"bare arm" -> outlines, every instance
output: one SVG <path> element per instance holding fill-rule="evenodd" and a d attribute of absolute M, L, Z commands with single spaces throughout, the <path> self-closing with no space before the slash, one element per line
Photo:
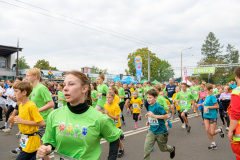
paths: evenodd
<path fill-rule="evenodd" d="M 40 108 L 39 107 L 39 112 L 42 112 L 54 107 L 54 102 L 52 101 L 48 101 L 46 105 Z"/>
<path fill-rule="evenodd" d="M 35 121 L 31 121 L 25 120 L 18 116 L 17 115 L 14 119 L 14 121 L 15 123 L 28 125 L 35 126 L 44 127 L 45 125 L 45 124 L 44 120 L 41 121 L 36 123 Z"/>
<path fill-rule="evenodd" d="M 207 106 L 208 109 L 218 109 L 219 107 L 218 103 L 215 103 L 214 106 Z"/>
<path fill-rule="evenodd" d="M 153 118 L 160 119 L 169 119 L 169 115 L 167 114 L 163 115 L 154 115 Z"/>

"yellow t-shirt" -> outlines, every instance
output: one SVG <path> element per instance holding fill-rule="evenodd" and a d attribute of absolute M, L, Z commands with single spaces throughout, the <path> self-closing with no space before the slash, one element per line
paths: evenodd
<path fill-rule="evenodd" d="M 136 90 L 134 88 L 130 88 L 131 93 L 132 93 Z"/>
<path fill-rule="evenodd" d="M 180 105 L 177 105 L 177 102 L 175 102 L 176 109 L 179 111 L 180 111 Z M 172 97 L 172 100 L 176 100 L 175 99 L 177 95 L 177 93 L 174 93 Z"/>
<path fill-rule="evenodd" d="M 164 98 L 168 106 L 171 104 L 168 99 Z M 167 113 L 169 113 L 169 110 L 166 110 Z"/>
<path fill-rule="evenodd" d="M 114 116 L 119 116 L 121 112 L 121 110 L 118 104 L 114 102 L 113 103 L 113 104 L 109 106 L 107 102 L 104 106 L 105 111 L 107 109 L 109 113 L 110 114 Z M 120 118 L 121 117 L 118 117 L 118 121 L 114 120 L 113 120 L 117 128 L 121 127 Z"/>
<path fill-rule="evenodd" d="M 114 102 L 118 104 L 120 103 L 120 99 L 118 95 L 115 94 L 115 97 L 113 101 Z"/>
<path fill-rule="evenodd" d="M 141 113 L 141 109 L 140 109 L 142 104 L 144 103 L 140 100 L 142 99 L 136 98 L 138 99 L 132 98 L 130 102 L 131 105 L 132 103 L 133 109 L 133 113 Z"/>
<path fill-rule="evenodd" d="M 18 116 L 25 120 L 29 121 L 33 121 L 37 123 L 43 121 L 43 119 L 39 112 L 39 111 L 35 104 L 31 101 L 28 101 L 23 107 L 21 103 L 18 108 L 19 114 Z M 22 148 L 23 151 L 29 153 L 35 152 L 40 146 L 40 138 L 38 134 L 34 136 L 30 136 L 28 141 L 26 145 L 26 148 Z M 22 124 L 18 124 L 18 127 L 21 133 L 26 134 L 32 134 L 37 132 L 39 127 L 35 126 L 28 125 Z"/>

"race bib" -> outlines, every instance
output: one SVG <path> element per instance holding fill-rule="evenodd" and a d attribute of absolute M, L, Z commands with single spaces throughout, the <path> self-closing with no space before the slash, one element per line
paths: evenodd
<path fill-rule="evenodd" d="M 139 108 L 139 105 L 137 104 L 133 104 L 133 108 Z"/>
<path fill-rule="evenodd" d="M 22 134 L 21 136 L 20 145 L 21 147 L 25 149 L 27 145 L 29 138 L 29 136 L 27 135 Z"/>
<path fill-rule="evenodd" d="M 58 107 L 63 107 L 63 103 L 58 103 Z"/>
<path fill-rule="evenodd" d="M 128 94 L 125 94 L 125 98 L 128 98 Z"/>
<path fill-rule="evenodd" d="M 187 105 L 187 101 L 185 100 L 180 100 L 180 105 Z"/>
<path fill-rule="evenodd" d="M 142 93 L 138 93 L 138 96 L 142 96 Z"/>
<path fill-rule="evenodd" d="M 209 113 L 209 108 L 206 113 L 206 114 Z M 204 110 L 206 107 L 207 106 L 204 106 Z"/>
<path fill-rule="evenodd" d="M 192 94 L 197 94 L 197 91 L 193 91 Z"/>
<path fill-rule="evenodd" d="M 151 116 L 148 116 L 148 120 L 150 125 L 159 125 L 158 120 L 158 119 L 150 117 Z"/>
<path fill-rule="evenodd" d="M 8 97 L 7 96 L 7 101 L 10 102 L 12 101 L 12 99 Z"/>
<path fill-rule="evenodd" d="M 119 103 L 121 103 L 121 99 L 120 97 Z"/>
<path fill-rule="evenodd" d="M 70 157 L 60 153 L 56 152 L 54 152 L 54 160 L 77 160 L 77 159 Z M 81 159 L 82 158 L 78 159 L 81 160 Z"/>
<path fill-rule="evenodd" d="M 102 95 L 101 94 L 98 98 L 100 101 L 102 99 Z"/>

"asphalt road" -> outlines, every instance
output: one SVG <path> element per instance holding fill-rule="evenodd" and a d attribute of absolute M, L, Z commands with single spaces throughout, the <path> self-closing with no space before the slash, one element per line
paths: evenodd
<path fill-rule="evenodd" d="M 225 130 L 225 138 L 221 138 L 219 135 L 213 136 L 218 148 L 217 150 L 208 150 L 207 147 L 211 144 L 206 134 L 204 125 L 202 123 L 201 116 L 197 117 L 196 118 L 196 114 L 190 113 L 189 117 L 189 121 L 192 128 L 190 134 L 187 134 L 185 129 L 181 129 L 181 123 L 177 117 L 173 121 L 173 127 L 169 131 L 168 144 L 176 147 L 176 153 L 175 160 L 234 160 L 235 157 L 231 150 L 230 143 L 227 137 L 227 133 Z M 131 115 L 127 115 L 125 110 L 124 112 L 126 125 L 122 126 L 122 130 L 124 131 L 125 139 L 123 142 L 123 147 L 125 151 L 124 156 L 120 159 L 125 160 L 138 160 L 143 159 L 144 151 L 144 144 L 148 128 L 145 126 L 146 120 L 144 117 L 138 124 L 139 128 L 133 131 L 134 125 L 135 123 Z M 17 125 L 14 124 L 13 131 L 9 134 L 0 131 L 0 160 L 14 160 L 18 156 L 10 154 L 10 151 L 17 147 L 18 147 L 18 136 L 15 135 L 18 131 Z M 170 156 L 168 152 L 161 152 L 158 148 L 157 144 L 155 144 L 155 150 L 151 154 L 151 160 L 157 160 L 161 159 L 166 160 L 170 159 Z M 102 149 L 101 160 L 106 160 L 108 155 L 109 148 L 109 144 L 103 140 L 101 143 Z M 144 108 L 141 115 L 145 115 L 146 111 Z M 218 118 L 218 125 L 221 125 L 220 118 Z M 0 122 L 0 126 L 3 126 L 4 122 Z M 51 154 L 51 159 L 54 159 Z"/>

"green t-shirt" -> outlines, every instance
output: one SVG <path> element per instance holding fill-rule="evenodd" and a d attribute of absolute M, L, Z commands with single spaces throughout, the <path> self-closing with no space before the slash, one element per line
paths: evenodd
<path fill-rule="evenodd" d="M 67 100 L 66 99 L 63 92 L 58 91 L 57 95 L 58 93 L 58 99 L 60 98 L 61 99 Z M 68 103 L 64 101 L 60 101 L 58 100 L 58 107 L 62 107 Z"/>
<path fill-rule="evenodd" d="M 136 90 L 138 93 L 138 98 L 142 100 L 143 98 L 143 92 L 142 88 L 137 88 Z"/>
<path fill-rule="evenodd" d="M 95 96 L 99 93 L 95 90 L 91 92 L 91 97 L 95 99 L 98 98 Z M 97 101 L 99 100 L 92 100 L 92 107 L 94 107 L 95 108 L 97 104 Z"/>
<path fill-rule="evenodd" d="M 164 91 L 164 95 L 167 96 L 166 93 L 166 88 L 164 88 L 163 91 Z"/>
<path fill-rule="evenodd" d="M 147 98 L 147 93 L 146 95 L 147 91 L 148 91 L 152 89 L 155 89 L 151 86 L 152 87 L 146 86 L 145 89 L 146 89 L 144 97 L 145 101 Z"/>
<path fill-rule="evenodd" d="M 125 98 L 125 92 L 123 88 L 121 87 L 118 89 L 117 87 L 118 91 L 119 96 L 120 96 L 124 96 Z M 123 102 L 124 102 L 124 98 L 122 98 L 118 97 L 120 98 L 120 103 Z"/>
<path fill-rule="evenodd" d="M 197 100 L 199 96 L 199 91 L 202 89 L 198 86 L 194 86 L 196 87 L 192 86 L 191 85 L 190 90 L 195 100 Z"/>
<path fill-rule="evenodd" d="M 108 89 L 107 85 L 103 83 L 102 85 L 98 85 L 97 87 L 98 93 L 102 93 L 107 94 L 108 90 Z M 101 95 L 103 96 L 98 97 L 97 105 L 101 106 L 103 108 L 106 101 L 106 95 Z"/>
<path fill-rule="evenodd" d="M 100 159 L 101 151 L 100 140 L 104 137 L 107 142 L 112 142 L 118 139 L 123 132 L 123 131 L 117 128 L 113 120 L 106 115 L 102 114 L 102 112 L 97 111 L 95 108 L 91 107 L 85 112 L 81 114 L 75 114 L 69 110 L 68 106 L 65 106 L 53 111 L 48 117 L 48 122 L 46 126 L 46 131 L 42 139 L 44 143 L 48 143 L 52 145 L 57 148 L 57 152 L 76 159 L 87 160 L 95 160 Z"/>
<path fill-rule="evenodd" d="M 217 89 L 213 91 L 214 95 L 218 95 L 219 94 L 219 90 Z"/>
<path fill-rule="evenodd" d="M 46 105 L 48 103 L 46 102 L 52 101 L 52 98 L 50 92 L 47 87 L 40 83 L 38 85 L 34 87 L 30 95 L 29 96 L 29 100 L 33 102 L 34 102 L 34 104 L 38 107 L 36 108 L 40 108 Z M 47 118 L 50 113 L 52 110 L 52 108 L 49 109 L 45 111 L 41 112 L 40 113 L 40 114 L 43 118 L 46 124 L 47 122 Z"/>
<path fill-rule="evenodd" d="M 175 99 L 178 100 L 180 100 L 179 104 L 180 106 L 180 112 L 181 112 L 185 109 L 189 111 L 190 111 L 191 105 L 191 100 L 195 100 L 194 99 L 193 95 L 189 92 L 184 93 L 183 91 L 182 91 L 178 93 Z"/>
<path fill-rule="evenodd" d="M 165 98 L 160 95 L 158 95 L 157 100 L 156 102 L 162 107 L 166 110 L 169 110 L 169 108 L 165 99 Z"/>

